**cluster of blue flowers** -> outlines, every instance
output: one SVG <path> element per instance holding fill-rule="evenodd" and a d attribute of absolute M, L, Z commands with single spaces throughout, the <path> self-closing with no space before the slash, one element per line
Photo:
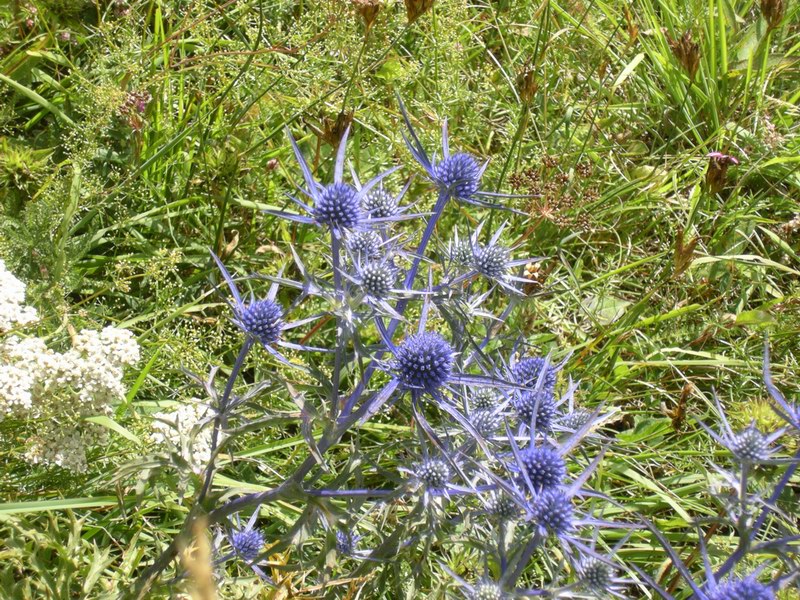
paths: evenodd
<path fill-rule="evenodd" d="M 362 184 L 355 174 L 345 182 L 347 131 L 339 144 L 330 185 L 318 182 L 289 130 L 287 134 L 304 179 L 293 200 L 300 212 L 271 211 L 272 215 L 321 229 L 329 241 L 329 272 L 312 273 L 293 249 L 296 280 L 277 275 L 267 298 L 245 300 L 223 262 L 213 256 L 231 292 L 233 321 L 245 333 L 243 347 L 223 393 L 218 398 L 212 451 L 218 452 L 219 433 L 239 408 L 234 385 L 250 348 L 258 343 L 284 366 L 320 379 L 319 405 L 302 413 L 310 454 L 277 488 L 208 505 L 215 460 L 210 462 L 197 504 L 209 507 L 211 523 L 227 523 L 225 559 L 242 559 L 264 578 L 265 544 L 285 548 L 295 538 L 268 540 L 258 527 L 260 506 L 285 498 L 309 503 L 292 532 L 318 530 L 321 534 L 319 573 L 326 572 L 330 550 L 339 554 L 341 568 L 352 568 L 354 576 L 382 567 L 413 549 L 426 551 L 457 530 L 460 543 L 480 550 L 481 559 L 467 579 L 452 571 L 437 554 L 429 555 L 464 597 L 476 600 L 524 597 L 626 597 L 645 589 L 672 598 L 654 577 L 620 561 L 618 552 L 633 536 L 661 543 L 695 597 L 719 600 L 770 598 L 797 573 L 794 536 L 761 537 L 768 516 L 772 533 L 782 517 L 774 502 L 790 480 L 798 460 L 776 459 L 773 444 L 783 431 L 764 435 L 753 426 L 735 434 L 726 423 L 723 432 L 707 431 L 732 454 L 739 476 L 718 467 L 718 472 L 738 490 L 737 501 L 729 513 L 741 546 L 716 573 L 711 569 L 702 532 L 705 581 L 698 583 L 677 552 L 656 528 L 588 485 L 611 443 L 602 431 L 608 412 L 574 406 L 575 383 L 561 375 L 565 362 L 531 354 L 521 339 L 498 335 L 522 293 L 521 267 L 535 259 L 501 243 L 504 225 L 483 235 L 491 220 L 479 225 L 466 239 L 436 240 L 436 226 L 454 201 L 489 209 L 502 209 L 503 195 L 482 191 L 481 179 L 486 166 L 468 153 L 450 153 L 447 124 L 443 125 L 441 158 L 429 157 L 401 103 L 407 145 L 437 196 L 431 213 L 417 212 L 424 199 L 404 205 L 410 180 L 395 194 L 389 186 L 392 168 Z M 327 472 L 325 454 L 371 419 L 399 419 L 412 423 L 415 436 L 397 454 L 408 459 L 406 467 L 387 475 L 378 458 L 356 453 L 336 477 Z M 333 348 L 318 348 L 291 341 L 291 331 L 324 316 L 336 320 L 336 340 Z M 764 463 L 784 467 L 784 477 L 768 499 L 749 492 L 747 475 Z M 330 358 L 331 376 L 289 360 L 280 348 L 323 355 Z M 736 577 L 730 575 L 745 559 L 764 552 L 782 565 L 777 575 L 763 567 Z M 798 410 L 779 395 L 765 369 L 767 385 L 789 427 L 799 428 Z M 324 312 L 292 322 L 293 309 L 312 296 L 326 305 Z M 372 514 L 386 514 L 402 505 L 396 528 L 368 522 Z M 395 226 L 408 219 L 426 223 L 418 239 Z M 276 300 L 279 286 L 296 291 L 294 304 L 284 309 Z M 503 295 L 508 301 L 500 315 L 488 311 L 490 295 Z M 247 527 L 233 527 L 231 518 L 250 511 Z M 309 436 L 314 418 L 325 432 L 318 440 Z M 343 385 L 343 373 L 357 374 Z M 612 506 L 615 520 L 603 517 Z"/>

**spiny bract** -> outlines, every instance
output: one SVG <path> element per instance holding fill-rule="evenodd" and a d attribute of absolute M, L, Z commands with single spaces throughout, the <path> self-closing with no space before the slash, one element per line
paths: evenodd
<path fill-rule="evenodd" d="M 411 335 L 397 348 L 395 362 L 399 377 L 403 384 L 409 387 L 422 389 L 428 391 L 434 391 L 446 383 L 451 374 L 453 365 L 453 351 L 450 345 L 440 334 L 433 332 L 423 332 L 423 333 Z"/>

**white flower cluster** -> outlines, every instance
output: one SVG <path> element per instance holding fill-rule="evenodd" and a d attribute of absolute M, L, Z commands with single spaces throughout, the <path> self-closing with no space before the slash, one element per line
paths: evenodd
<path fill-rule="evenodd" d="M 173 411 L 154 413 L 151 437 L 153 442 L 175 448 L 196 472 L 201 472 L 210 459 L 211 453 L 212 429 L 211 425 L 213 414 L 210 408 L 197 399 L 192 397 L 187 404 L 183 404 Z"/>
<path fill-rule="evenodd" d="M 35 429 L 29 437 L 28 459 L 33 463 L 53 464 L 77 471 L 86 470 L 85 448 L 103 440 L 104 429 L 83 421 L 85 417 L 109 414 L 112 404 L 124 398 L 125 390 L 122 380 L 124 367 L 135 364 L 139 358 L 139 346 L 130 331 L 108 327 L 101 331 L 83 330 L 75 336 L 72 348 L 62 353 L 49 349 L 43 339 L 10 337 L 0 342 L 0 419 L 11 418 L 35 424 Z"/>
<path fill-rule="evenodd" d="M 0 258 L 0 332 L 8 331 L 16 327 L 28 324 L 38 319 L 36 311 L 33 307 L 25 306 L 25 284 L 18 279 L 10 272 L 6 268 L 4 261 Z"/>

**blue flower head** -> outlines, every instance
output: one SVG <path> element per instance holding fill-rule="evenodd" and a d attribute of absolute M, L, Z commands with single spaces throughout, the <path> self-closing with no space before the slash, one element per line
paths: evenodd
<path fill-rule="evenodd" d="M 426 490 L 435 491 L 441 491 L 445 489 L 451 477 L 452 472 L 450 466 L 445 460 L 438 458 L 429 458 L 418 464 L 415 469 L 415 476 L 424 486 Z"/>
<path fill-rule="evenodd" d="M 504 600 L 506 597 L 501 587 L 494 583 L 485 581 L 475 585 L 468 597 L 472 600 Z"/>
<path fill-rule="evenodd" d="M 275 301 L 267 300 L 255 300 L 249 304 L 244 305 L 238 316 L 238 322 L 242 329 L 259 340 L 262 344 L 267 345 L 274 343 L 279 339 L 285 323 L 283 317 L 283 310 Z"/>
<path fill-rule="evenodd" d="M 321 189 L 313 208 L 313 214 L 316 221 L 339 229 L 351 229 L 357 226 L 362 219 L 362 213 L 357 191 L 350 185 L 340 182 L 336 182 Z"/>
<path fill-rule="evenodd" d="M 512 397 L 512 403 L 521 422 L 527 425 L 533 423 L 538 430 L 546 430 L 550 428 L 557 414 L 557 405 L 554 394 L 552 390 L 542 389 L 543 390 L 516 391 Z"/>
<path fill-rule="evenodd" d="M 366 259 L 372 259 L 379 256 L 382 243 L 380 236 L 376 232 L 369 230 L 351 232 L 347 237 L 345 242 L 348 249 L 354 254 Z"/>
<path fill-rule="evenodd" d="M 503 246 L 496 243 L 491 245 L 479 245 L 474 248 L 472 260 L 474 268 L 479 274 L 492 279 L 499 279 L 505 276 L 509 268 L 509 250 Z"/>
<path fill-rule="evenodd" d="M 508 494 L 501 492 L 492 492 L 486 504 L 486 511 L 489 516 L 499 522 L 506 522 L 515 520 L 519 518 L 521 511 L 519 505 Z"/>
<path fill-rule="evenodd" d="M 480 190 L 480 181 L 487 164 L 480 165 L 473 155 L 465 153 L 456 153 L 451 155 L 449 147 L 447 121 L 443 122 L 442 135 L 442 160 L 437 163 L 435 153 L 431 160 L 417 136 L 412 126 L 402 101 L 399 102 L 402 115 L 408 129 L 408 136 L 403 132 L 403 137 L 411 153 L 425 171 L 428 177 L 438 188 L 440 195 L 475 203 L 475 196 L 484 195 Z"/>
<path fill-rule="evenodd" d="M 497 405 L 498 399 L 497 392 L 491 388 L 480 388 L 475 390 L 471 398 L 471 405 L 473 410 L 494 409 Z"/>
<path fill-rule="evenodd" d="M 612 570 L 610 566 L 598 559 L 590 556 L 585 558 L 578 564 L 576 569 L 578 578 L 581 583 L 585 588 L 599 596 L 605 595 L 612 587 L 614 578 Z"/>
<path fill-rule="evenodd" d="M 361 287 L 366 294 L 377 299 L 383 299 L 387 297 L 394 288 L 397 272 L 391 265 L 386 262 L 371 262 L 361 267 L 360 272 Z"/>
<path fill-rule="evenodd" d="M 396 216 L 399 210 L 397 198 L 387 191 L 381 186 L 370 191 L 364 199 L 363 206 L 365 211 L 372 217 L 378 219 L 385 219 Z"/>
<path fill-rule="evenodd" d="M 252 562 L 259 556 L 265 540 L 263 535 L 258 529 L 253 529 L 247 528 L 233 532 L 230 537 L 231 545 L 238 556 L 248 562 Z"/>
<path fill-rule="evenodd" d="M 512 374 L 516 383 L 530 387 L 536 386 L 543 370 L 546 366 L 546 371 L 544 375 L 543 386 L 544 389 L 553 389 L 555 386 L 557 369 L 544 358 L 538 357 L 528 357 L 522 359 L 515 364 L 512 369 Z"/>
<path fill-rule="evenodd" d="M 453 197 L 468 200 L 478 192 L 483 170 L 474 157 L 466 153 L 457 153 L 446 157 L 433 167 L 431 171 L 431 177 L 439 189 L 448 193 Z"/>
<path fill-rule="evenodd" d="M 771 455 L 770 440 L 752 422 L 748 427 L 732 436 L 730 440 L 730 450 L 739 461 L 743 463 L 755 463 L 762 462 L 769 459 Z"/>
<path fill-rule="evenodd" d="M 566 475 L 566 465 L 564 460 L 554 448 L 547 446 L 531 446 L 519 452 L 519 463 L 517 467 L 520 471 L 522 481 L 529 481 L 533 491 L 537 493 L 555 488 L 561 485 Z"/>
<path fill-rule="evenodd" d="M 709 600 L 775 600 L 775 593 L 768 587 L 756 581 L 754 577 L 748 577 L 744 579 L 732 579 L 718 586 L 709 594 Z"/>
<path fill-rule="evenodd" d="M 440 334 L 433 332 L 423 332 L 409 336 L 396 350 L 395 359 L 395 365 L 400 381 L 407 387 L 429 391 L 434 391 L 446 383 L 450 377 L 453 369 L 454 355 L 452 347 Z"/>
<path fill-rule="evenodd" d="M 533 520 L 542 532 L 559 537 L 563 536 L 571 532 L 574 526 L 573 508 L 571 498 L 560 488 L 546 489 L 533 499 L 531 510 Z"/>
<path fill-rule="evenodd" d="M 478 433 L 482 436 L 486 438 L 494 436 L 502 423 L 502 416 L 491 409 L 478 409 L 471 412 L 469 416 L 470 422 Z"/>

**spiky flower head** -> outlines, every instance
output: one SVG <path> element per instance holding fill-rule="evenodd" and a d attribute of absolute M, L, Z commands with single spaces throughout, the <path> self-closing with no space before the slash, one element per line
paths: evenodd
<path fill-rule="evenodd" d="M 516 520 L 520 515 L 520 508 L 514 500 L 507 494 L 500 492 L 492 492 L 487 502 L 487 513 L 493 518 L 500 522 L 504 522 Z"/>
<path fill-rule="evenodd" d="M 443 490 L 451 478 L 451 469 L 449 465 L 445 460 L 437 458 L 430 458 L 417 465 L 415 473 L 417 478 L 428 490 Z"/>
<path fill-rule="evenodd" d="M 283 310 L 277 303 L 271 300 L 256 300 L 242 308 L 238 318 L 242 328 L 247 332 L 257 338 L 262 344 L 269 345 L 278 340 L 284 327 Z"/>
<path fill-rule="evenodd" d="M 374 258 L 380 255 L 381 237 L 374 231 L 364 230 L 366 231 L 357 231 L 352 233 L 347 237 L 346 242 L 348 249 L 355 254 L 359 254 L 365 258 Z"/>
<path fill-rule="evenodd" d="M 475 270 L 482 275 L 488 278 L 495 279 L 500 279 L 508 272 L 509 253 L 508 249 L 498 244 L 492 244 L 490 245 L 479 245 L 474 248 L 474 253 L 472 259 L 472 263 Z"/>
<path fill-rule="evenodd" d="M 434 332 L 424 332 L 410 336 L 396 349 L 395 364 L 401 382 L 409 387 L 422 389 L 428 391 L 434 391 L 443 385 L 450 377 L 453 366 L 453 350 L 449 343 L 439 334 Z"/>
<path fill-rule="evenodd" d="M 382 299 L 388 296 L 394 285 L 395 281 L 395 271 L 388 265 L 375 262 L 368 264 L 362 268 L 360 276 L 363 290 L 369 295 L 378 299 Z"/>
<path fill-rule="evenodd" d="M 336 532 L 336 549 L 341 554 L 349 555 L 353 553 L 361 536 L 355 535 L 349 532 L 340 530 Z"/>
<path fill-rule="evenodd" d="M 234 550 L 240 557 L 249 562 L 254 561 L 259 555 L 264 544 L 265 540 L 263 535 L 259 530 L 246 528 L 242 530 L 233 532 L 230 538 L 231 544 Z"/>
<path fill-rule="evenodd" d="M 462 241 L 458 241 L 451 243 L 450 250 L 450 260 L 462 267 L 467 267 L 471 265 L 473 261 L 473 250 L 471 244 L 467 239 Z"/>
<path fill-rule="evenodd" d="M 372 190 L 367 194 L 364 200 L 364 209 L 372 218 L 387 218 L 395 216 L 398 211 L 398 205 L 395 197 L 381 187 Z"/>
<path fill-rule="evenodd" d="M 610 566 L 596 558 L 592 557 L 587 557 L 580 562 L 577 567 L 577 574 L 580 581 L 586 588 L 597 594 L 603 594 L 609 590 L 612 584 L 612 571 Z"/>
<path fill-rule="evenodd" d="M 470 596 L 469 595 L 470 600 L 502 600 L 507 597 L 503 592 L 501 587 L 492 582 L 483 582 L 474 586 L 473 590 Z"/>
<path fill-rule="evenodd" d="M 740 432 L 733 435 L 730 445 L 730 449 L 736 458 L 743 463 L 754 463 L 763 461 L 769 459 L 771 452 L 769 440 L 754 424 L 751 424 Z"/>
<path fill-rule="evenodd" d="M 768 587 L 758 582 L 753 576 L 742 579 L 733 579 L 717 587 L 709 596 L 709 600 L 775 600 L 775 593 Z"/>
<path fill-rule="evenodd" d="M 555 398 L 552 391 L 543 388 L 542 390 L 518 391 L 513 394 L 512 401 L 520 421 L 525 424 L 531 424 L 535 411 L 535 427 L 539 430 L 546 430 L 550 428 L 558 411 Z"/>
<path fill-rule="evenodd" d="M 325 187 L 321 192 L 314 206 L 314 218 L 320 223 L 339 228 L 353 228 L 360 222 L 362 213 L 360 208 L 356 190 L 351 186 L 341 182 L 336 182 Z"/>
<path fill-rule="evenodd" d="M 469 416 L 470 423 L 481 436 L 486 437 L 490 437 L 496 434 L 499 427 L 502 421 L 502 417 L 491 409 L 479 409 L 473 411 Z"/>
<path fill-rule="evenodd" d="M 571 500 L 560 488 L 546 490 L 536 496 L 533 500 L 531 510 L 533 519 L 541 530 L 555 536 L 561 536 L 570 532 L 573 528 L 573 509 Z"/>
<path fill-rule="evenodd" d="M 516 466 L 526 474 L 533 488 L 538 492 L 557 487 L 561 484 L 566 475 L 566 465 L 564 460 L 554 448 L 547 446 L 531 446 L 520 452 L 519 458 L 520 464 Z M 521 478 L 524 483 L 524 477 L 521 473 Z"/>
<path fill-rule="evenodd" d="M 440 190 L 448 192 L 452 197 L 468 200 L 479 190 L 481 167 L 474 157 L 466 153 L 456 153 L 442 160 L 434 166 L 432 176 Z"/>
<path fill-rule="evenodd" d="M 591 412 L 584 409 L 576 409 L 576 410 L 561 416 L 558 420 L 559 425 L 567 430 L 576 431 L 581 428 L 589 422 L 592 416 Z"/>
<path fill-rule="evenodd" d="M 473 392 L 471 400 L 471 405 L 474 410 L 478 410 L 495 408 L 498 400 L 496 391 L 491 388 L 479 388 Z"/>
<path fill-rule="evenodd" d="M 544 358 L 536 357 L 526 357 L 516 363 L 512 369 L 512 374 L 516 383 L 532 387 L 537 385 L 541 373 L 547 363 Z M 556 381 L 556 370 L 552 365 L 548 364 L 543 383 L 543 389 L 554 389 Z"/>

